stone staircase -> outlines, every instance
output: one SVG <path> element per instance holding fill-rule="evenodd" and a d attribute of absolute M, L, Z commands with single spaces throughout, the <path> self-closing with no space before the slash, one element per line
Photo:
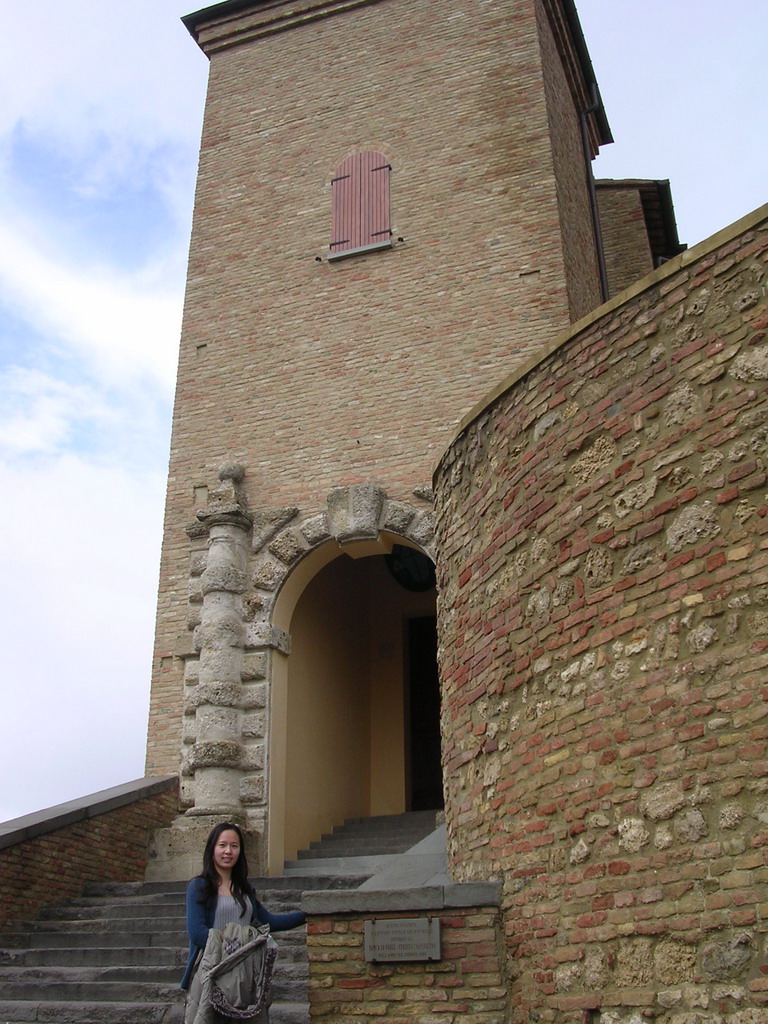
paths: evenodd
<path fill-rule="evenodd" d="M 42 912 L 36 920 L 0 937 L 0 1024 L 36 1022 L 43 1024 L 181 1024 L 184 998 L 178 986 L 187 956 L 184 904 L 185 883 L 115 883 L 88 887 L 83 896 Z M 382 861 L 391 861 L 435 828 L 435 812 L 350 821 L 287 865 L 285 877 L 252 880 L 261 900 L 274 913 L 299 907 L 302 891 L 357 887 L 374 873 Z M 270 1024 L 304 1024 L 308 1021 L 306 952 L 303 929 L 275 934 L 279 949 Z"/>
<path fill-rule="evenodd" d="M 349 819 L 319 840 L 310 844 L 309 848 L 299 852 L 296 860 L 285 862 L 285 873 L 288 877 L 293 873 L 300 875 L 317 872 L 322 873 L 343 874 L 346 863 L 356 874 L 371 873 L 370 867 L 376 868 L 390 858 L 404 853 L 435 830 L 438 812 L 432 810 L 377 817 Z M 368 870 L 360 872 L 362 866 L 368 866 Z"/>

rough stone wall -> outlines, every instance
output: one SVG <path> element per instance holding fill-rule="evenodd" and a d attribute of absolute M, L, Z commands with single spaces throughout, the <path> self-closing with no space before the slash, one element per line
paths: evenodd
<path fill-rule="evenodd" d="M 514 1022 L 588 1019 L 605 1024 L 636 1024 L 651 1018 L 666 1024 L 756 1024 L 768 1015 L 767 937 L 768 823 L 768 410 L 767 207 L 659 269 L 504 385 L 450 446 L 437 469 L 435 485 L 449 861 L 456 880 L 504 877 L 503 908 Z"/>
<path fill-rule="evenodd" d="M 440 915 L 442 937 L 440 962 L 369 963 L 364 960 L 364 919 L 413 918 L 427 916 L 425 912 L 325 915 L 310 915 L 307 925 L 307 945 L 310 968 L 310 1018 L 332 1024 L 351 1024 L 376 1017 L 399 1024 L 416 1021 L 440 1021 L 444 1024 L 498 1024 L 503 1019 L 507 990 L 503 978 L 499 954 L 501 949 L 499 911 L 494 907 L 455 908 Z"/>
<path fill-rule="evenodd" d="M 29 921 L 42 908 L 81 894 L 86 883 L 143 881 L 147 862 L 149 830 L 169 825 L 178 809 L 178 792 L 174 785 L 163 792 L 139 799 L 120 807 L 23 840 L 0 851 L 0 928 L 10 928 L 14 921 Z"/>
<path fill-rule="evenodd" d="M 616 295 L 653 269 L 653 263 L 640 194 L 637 188 L 612 186 L 606 183 L 598 183 L 596 190 L 610 296 Z"/>
<path fill-rule="evenodd" d="M 534 1 L 390 0 L 370 5 L 325 4 L 326 17 L 300 19 L 284 32 L 268 19 L 282 17 L 284 4 L 233 15 L 226 47 L 211 53 L 210 82 L 203 133 L 177 386 L 160 579 L 147 763 L 149 772 L 177 771 L 181 746 L 182 660 L 189 651 L 186 616 L 190 545 L 185 530 L 203 505 L 223 462 L 245 465 L 244 501 L 256 515 L 274 516 L 292 506 L 308 517 L 322 509 L 332 488 L 360 483 L 382 486 L 393 501 L 408 501 L 425 484 L 447 433 L 510 363 L 525 357 L 568 325 L 571 319 Z M 372 147 L 392 162 L 393 250 L 328 263 L 331 177 L 348 153 Z M 240 23 L 253 35 L 236 46 Z M 321 6 L 302 0 L 290 9 Z"/>

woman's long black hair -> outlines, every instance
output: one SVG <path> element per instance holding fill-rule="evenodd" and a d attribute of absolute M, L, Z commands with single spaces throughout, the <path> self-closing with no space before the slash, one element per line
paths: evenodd
<path fill-rule="evenodd" d="M 237 834 L 240 844 L 240 854 L 232 869 L 231 880 L 231 893 L 244 911 L 246 907 L 246 900 L 254 894 L 253 889 L 248 880 L 248 867 L 244 841 L 242 832 L 238 825 L 228 822 L 222 822 L 213 828 L 208 837 L 203 856 L 203 869 L 200 876 L 206 883 L 199 902 L 205 903 L 215 900 L 218 895 L 220 877 L 214 863 L 214 852 L 218 839 L 224 831 L 231 830 Z"/>

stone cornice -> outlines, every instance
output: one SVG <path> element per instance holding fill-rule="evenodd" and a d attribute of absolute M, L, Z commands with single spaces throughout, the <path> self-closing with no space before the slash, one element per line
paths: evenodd
<path fill-rule="evenodd" d="M 203 51 L 210 57 L 213 53 L 357 8 L 379 3 L 384 0 L 225 0 L 185 16 L 181 20 Z M 593 106 L 593 92 L 597 95 L 598 107 L 589 120 L 590 138 L 594 154 L 600 145 L 613 141 L 597 88 L 594 74 L 573 0 L 543 0 L 543 6 L 552 29 L 573 97 L 578 109 L 584 111 Z"/>
<path fill-rule="evenodd" d="M 280 32 L 359 7 L 369 6 L 383 0 L 226 0 L 186 16 L 181 20 L 199 45 L 209 58 L 212 53 Z"/>

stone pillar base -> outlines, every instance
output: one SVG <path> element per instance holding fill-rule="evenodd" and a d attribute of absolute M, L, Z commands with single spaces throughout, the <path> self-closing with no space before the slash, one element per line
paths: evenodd
<path fill-rule="evenodd" d="M 211 829 L 221 821 L 226 819 L 222 814 L 177 818 L 170 828 L 156 829 L 151 832 L 149 841 L 147 866 L 145 876 L 145 881 L 186 881 L 201 873 L 204 847 Z M 258 875 L 263 857 L 263 834 L 245 828 L 244 823 L 236 818 L 230 818 L 243 830 L 251 877 Z"/>

